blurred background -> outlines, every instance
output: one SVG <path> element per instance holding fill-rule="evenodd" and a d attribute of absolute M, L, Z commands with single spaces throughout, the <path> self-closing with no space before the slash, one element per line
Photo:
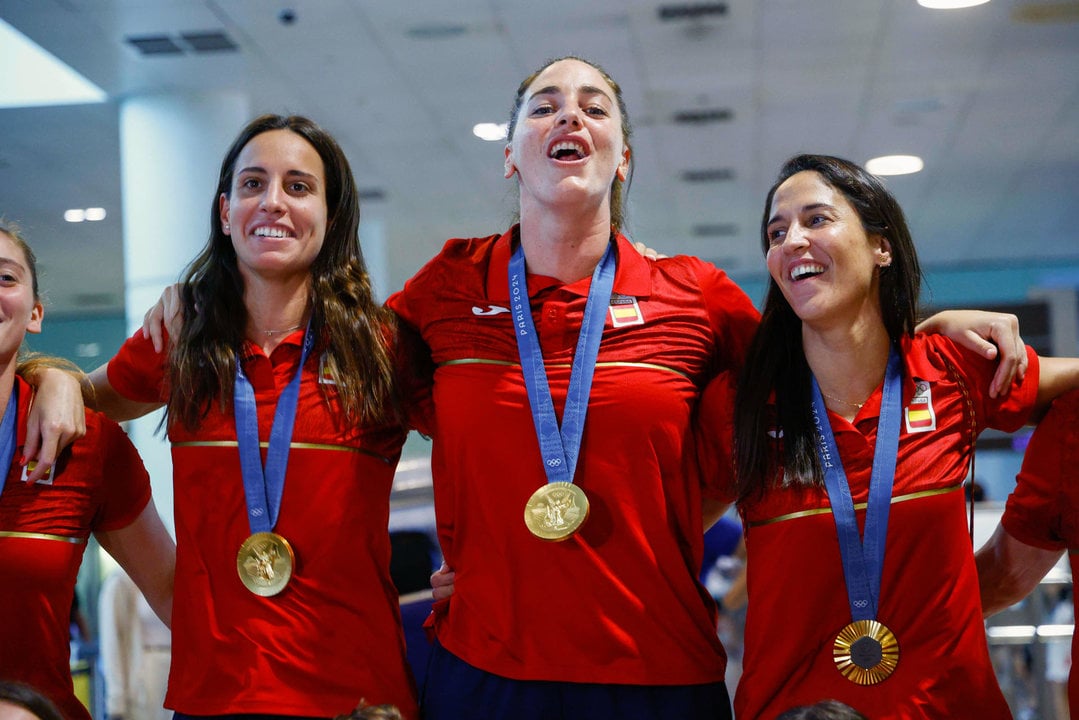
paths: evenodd
<path fill-rule="evenodd" d="M 633 130 L 633 173 L 627 233 L 663 253 L 692 253 L 724 267 L 755 300 L 762 298 L 765 278 L 758 237 L 764 195 L 782 160 L 799 151 L 830 153 L 864 163 L 880 156 L 917 156 L 921 170 L 885 179 L 907 212 L 927 278 L 926 309 L 962 306 L 1006 309 L 1020 315 L 1024 337 L 1043 354 L 1079 355 L 1079 2 L 1000 0 L 953 11 L 928 8 L 912 0 L 735 0 L 724 2 L 469 0 L 0 0 L 0 217 L 19 223 L 38 255 L 47 302 L 44 334 L 32 338 L 32 349 L 62 355 L 89 369 L 106 362 L 165 285 L 174 281 L 206 239 L 220 157 L 242 124 L 260 112 L 307 114 L 337 136 L 351 161 L 362 192 L 362 243 L 381 297 L 399 288 L 448 238 L 490 235 L 506 229 L 515 211 L 515 183 L 503 179 L 501 123 L 506 123 L 518 82 L 547 59 L 572 53 L 599 62 L 622 85 Z M 992 622 L 991 637 L 1017 717 L 1053 717 L 1047 669 L 1070 637 L 1070 623 L 1048 622 L 1068 575 L 1055 575 L 1029 602 Z M 985 434 L 979 446 L 977 536 L 988 537 L 1014 480 L 1026 435 Z M 412 437 L 398 473 L 391 528 L 431 533 L 429 444 Z M 172 519 L 168 451 L 150 418 L 128 427 L 154 476 L 155 496 L 163 517 Z M 79 589 L 92 638 L 99 584 L 109 564 L 88 552 Z M 32 64 L 23 47 L 45 51 L 45 65 Z"/>

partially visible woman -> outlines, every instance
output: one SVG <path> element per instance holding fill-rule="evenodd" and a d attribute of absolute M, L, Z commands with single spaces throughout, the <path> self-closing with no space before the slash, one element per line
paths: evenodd
<path fill-rule="evenodd" d="M 17 374 L 19 348 L 27 333 L 40 333 L 44 311 L 39 295 L 35 255 L 15 227 L 0 224 L 0 470 L 0 631 L 0 677 L 33 686 L 57 704 L 68 719 L 90 719 L 89 713 L 74 694 L 70 669 L 69 620 L 78 570 L 91 533 L 137 583 L 156 613 L 166 624 L 170 622 L 175 548 L 152 503 L 149 478 L 136 451 L 120 427 L 96 412 L 85 412 L 86 435 L 63 454 L 45 479 L 33 482 L 19 463 L 25 439 L 27 414 L 33 391 Z M 22 370 L 59 362 L 39 357 L 25 361 Z"/>
<path fill-rule="evenodd" d="M 59 710 L 51 700 L 32 687 L 23 684 L 5 680 L 0 680 L 0 720 L 65 720 Z"/>
<path fill-rule="evenodd" d="M 768 195 L 762 225 L 762 244 L 771 278 L 762 320 L 738 385 L 734 429 L 738 503 L 747 533 L 749 607 L 746 620 L 744 670 L 734 702 L 738 717 L 773 717 L 788 708 L 832 697 L 871 717 L 937 718 L 954 717 L 1005 718 L 1011 716 L 994 677 L 982 624 L 975 566 L 965 519 L 963 485 L 976 438 L 987 426 L 1011 431 L 1024 423 L 1037 406 L 1079 380 L 1079 362 L 1031 357 L 1026 378 L 1002 398 L 987 393 L 996 365 L 941 336 L 914 334 L 921 272 L 903 212 L 878 179 L 852 163 L 833 157 L 806 155 L 788 161 Z M 718 443 L 729 407 L 723 378 L 707 391 L 701 418 L 721 430 L 703 434 Z"/>

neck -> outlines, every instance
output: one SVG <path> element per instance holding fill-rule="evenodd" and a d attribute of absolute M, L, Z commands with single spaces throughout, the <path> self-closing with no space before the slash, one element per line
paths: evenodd
<path fill-rule="evenodd" d="M 303 326 L 309 317 L 310 275 L 292 281 L 249 279 L 245 277 L 244 302 L 247 313 L 246 338 L 261 347 L 267 355 L 292 331 Z"/>
<path fill-rule="evenodd" d="M 855 417 L 862 405 L 883 381 L 890 350 L 890 340 L 882 323 L 878 322 L 821 333 L 803 326 L 803 345 L 808 364 L 817 380 L 828 409 L 848 419 Z"/>
<path fill-rule="evenodd" d="M 606 250 L 611 232 L 609 207 L 603 212 L 567 217 L 565 213 L 548 210 L 541 212 L 526 212 L 522 206 L 520 229 L 521 242 L 525 252 L 528 273 L 555 277 L 566 284 L 591 276 Z"/>

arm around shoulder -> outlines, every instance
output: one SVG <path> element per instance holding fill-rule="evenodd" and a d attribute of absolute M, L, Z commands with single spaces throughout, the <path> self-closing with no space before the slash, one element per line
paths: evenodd
<path fill-rule="evenodd" d="M 90 407 L 104 414 L 112 420 L 117 422 L 121 422 L 141 417 L 161 407 L 164 403 L 145 403 L 129 399 L 121 394 L 111 383 L 108 376 L 108 362 L 88 374 L 84 377 L 82 389 L 83 398 Z"/>
<path fill-rule="evenodd" d="M 983 615 L 987 617 L 1007 608 L 1027 596 L 1061 557 L 1065 550 L 1050 550 L 1025 544 L 1008 533 L 1002 525 L 998 525 L 992 537 L 975 553 L 983 611 Z"/>

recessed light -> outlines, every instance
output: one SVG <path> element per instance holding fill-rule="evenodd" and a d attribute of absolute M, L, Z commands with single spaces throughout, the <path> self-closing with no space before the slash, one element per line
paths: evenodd
<path fill-rule="evenodd" d="M 472 130 L 474 135 L 483 140 L 492 142 L 504 140 L 506 139 L 508 128 L 508 123 L 479 123 L 474 125 Z"/>
<path fill-rule="evenodd" d="M 94 208 L 87 208 L 85 211 L 85 219 L 88 221 L 99 221 L 104 220 L 107 214 L 105 208 L 96 207 Z"/>
<path fill-rule="evenodd" d="M 923 170 L 924 164 L 920 157 L 911 155 L 892 155 L 878 157 L 868 160 L 865 166 L 867 171 L 875 175 L 882 176 L 902 175 L 915 173 Z"/>
<path fill-rule="evenodd" d="M 65 221 L 74 223 L 86 221 L 86 211 L 83 209 L 69 209 L 64 212 L 63 217 Z"/>
<path fill-rule="evenodd" d="M 960 9 L 985 4 L 991 0 L 918 0 L 918 4 L 924 7 L 932 9 Z"/>

